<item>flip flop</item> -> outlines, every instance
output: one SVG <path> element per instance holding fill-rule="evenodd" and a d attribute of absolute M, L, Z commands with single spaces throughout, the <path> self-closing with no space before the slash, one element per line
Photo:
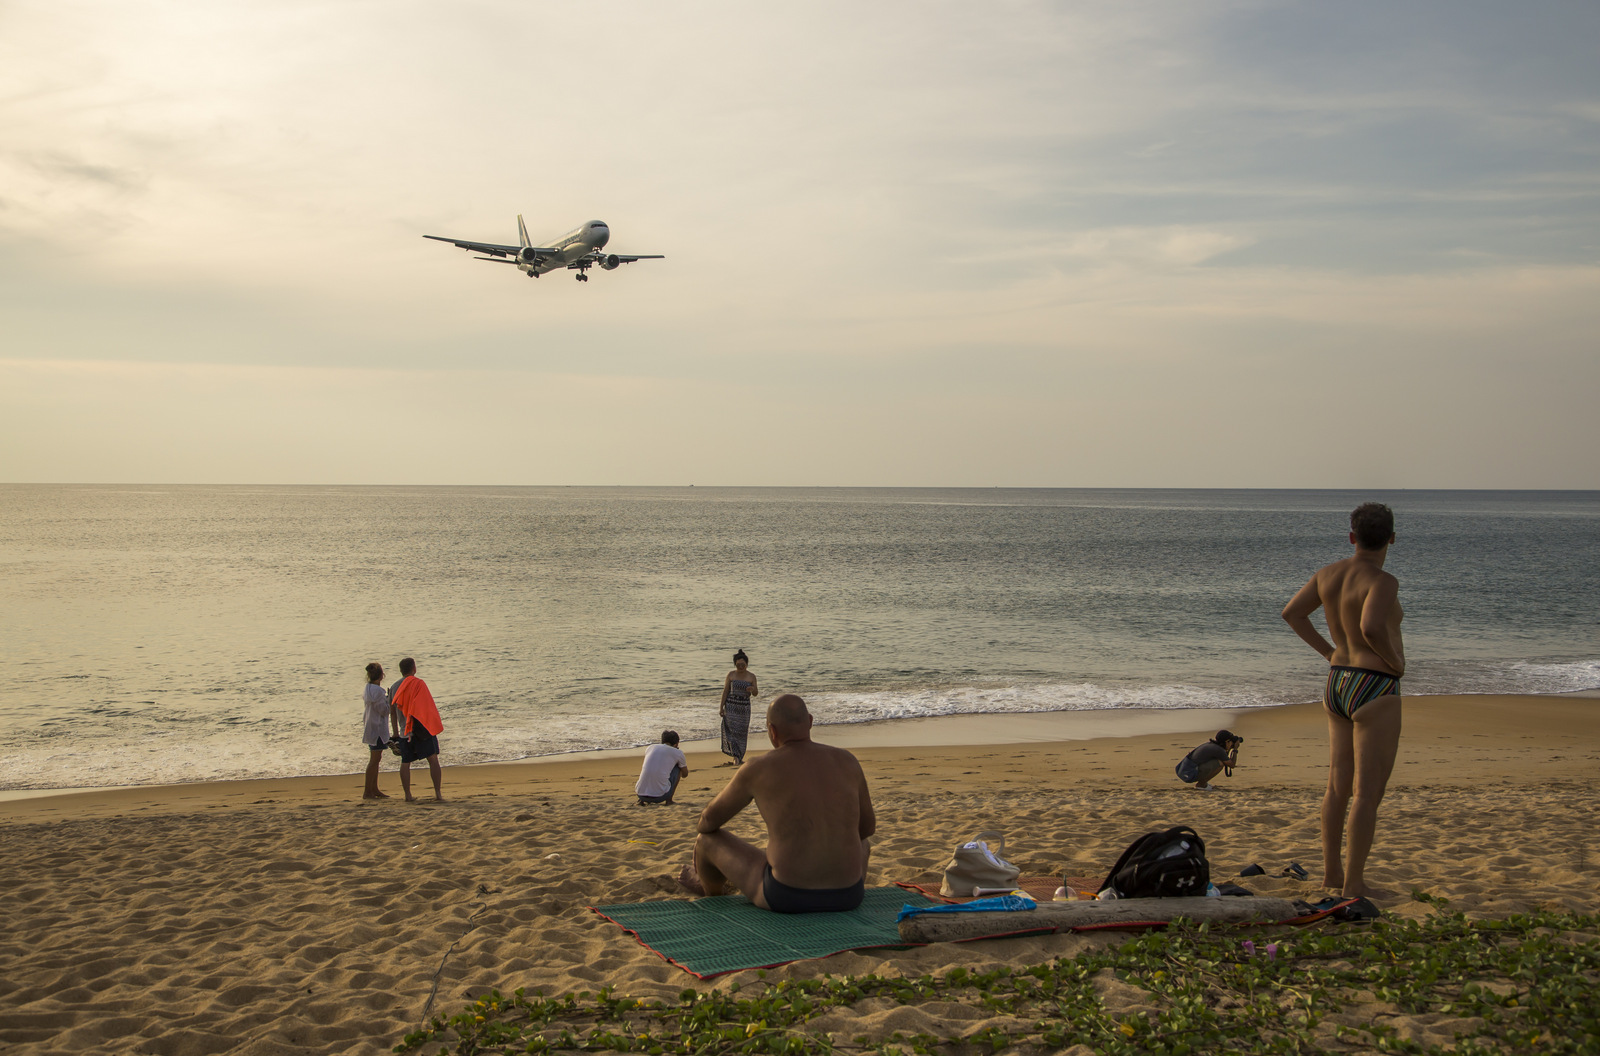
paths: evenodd
<path fill-rule="evenodd" d="M 1303 881 L 1307 880 L 1309 876 L 1308 872 L 1298 863 L 1292 862 L 1278 875 L 1281 877 L 1291 877 L 1298 880 Z"/>
<path fill-rule="evenodd" d="M 1365 923 L 1382 917 L 1382 911 L 1366 897 L 1359 897 L 1336 910 L 1332 915 L 1333 920 L 1346 923 Z"/>
<path fill-rule="evenodd" d="M 1365 897 L 1349 898 L 1342 896 L 1327 896 L 1311 904 L 1297 899 L 1295 905 L 1304 909 L 1305 915 L 1318 914 L 1328 914 L 1330 920 L 1347 923 L 1362 923 L 1377 919 L 1382 915 L 1380 909 Z"/>
<path fill-rule="evenodd" d="M 1265 870 L 1257 864 L 1252 863 L 1241 869 L 1237 875 L 1241 877 L 1265 875 Z"/>

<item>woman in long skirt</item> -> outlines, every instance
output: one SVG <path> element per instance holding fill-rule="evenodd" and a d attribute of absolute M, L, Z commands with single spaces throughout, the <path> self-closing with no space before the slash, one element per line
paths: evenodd
<path fill-rule="evenodd" d="M 759 694 L 756 676 L 748 670 L 748 657 L 741 648 L 734 656 L 735 669 L 726 676 L 719 709 L 721 720 L 721 751 L 732 758 L 734 765 L 742 765 L 746 752 L 750 720 L 751 700 Z"/>

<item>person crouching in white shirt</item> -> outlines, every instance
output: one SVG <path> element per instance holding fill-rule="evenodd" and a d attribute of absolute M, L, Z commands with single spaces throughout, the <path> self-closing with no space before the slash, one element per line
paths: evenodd
<path fill-rule="evenodd" d="M 640 805 L 671 803 L 680 780 L 689 774 L 686 757 L 678 747 L 679 737 L 675 731 L 667 730 L 662 733 L 660 743 L 649 746 L 646 750 L 636 788 Z"/>

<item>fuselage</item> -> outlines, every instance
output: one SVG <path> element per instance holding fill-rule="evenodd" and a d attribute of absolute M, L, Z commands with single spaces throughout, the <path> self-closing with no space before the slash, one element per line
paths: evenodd
<path fill-rule="evenodd" d="M 609 239 L 609 228 L 603 221 L 592 220 L 553 240 L 542 244 L 542 248 L 554 248 L 559 252 L 553 256 L 541 256 L 534 262 L 517 261 L 519 269 L 531 276 L 564 269 L 571 263 L 605 246 Z"/>

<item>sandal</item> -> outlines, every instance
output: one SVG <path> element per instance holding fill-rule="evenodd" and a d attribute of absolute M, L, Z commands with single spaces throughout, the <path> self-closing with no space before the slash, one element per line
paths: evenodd
<path fill-rule="evenodd" d="M 1332 920 L 1348 923 L 1366 923 L 1380 918 L 1382 914 L 1381 910 L 1366 897 L 1359 897 L 1342 906 L 1332 914 Z"/>

